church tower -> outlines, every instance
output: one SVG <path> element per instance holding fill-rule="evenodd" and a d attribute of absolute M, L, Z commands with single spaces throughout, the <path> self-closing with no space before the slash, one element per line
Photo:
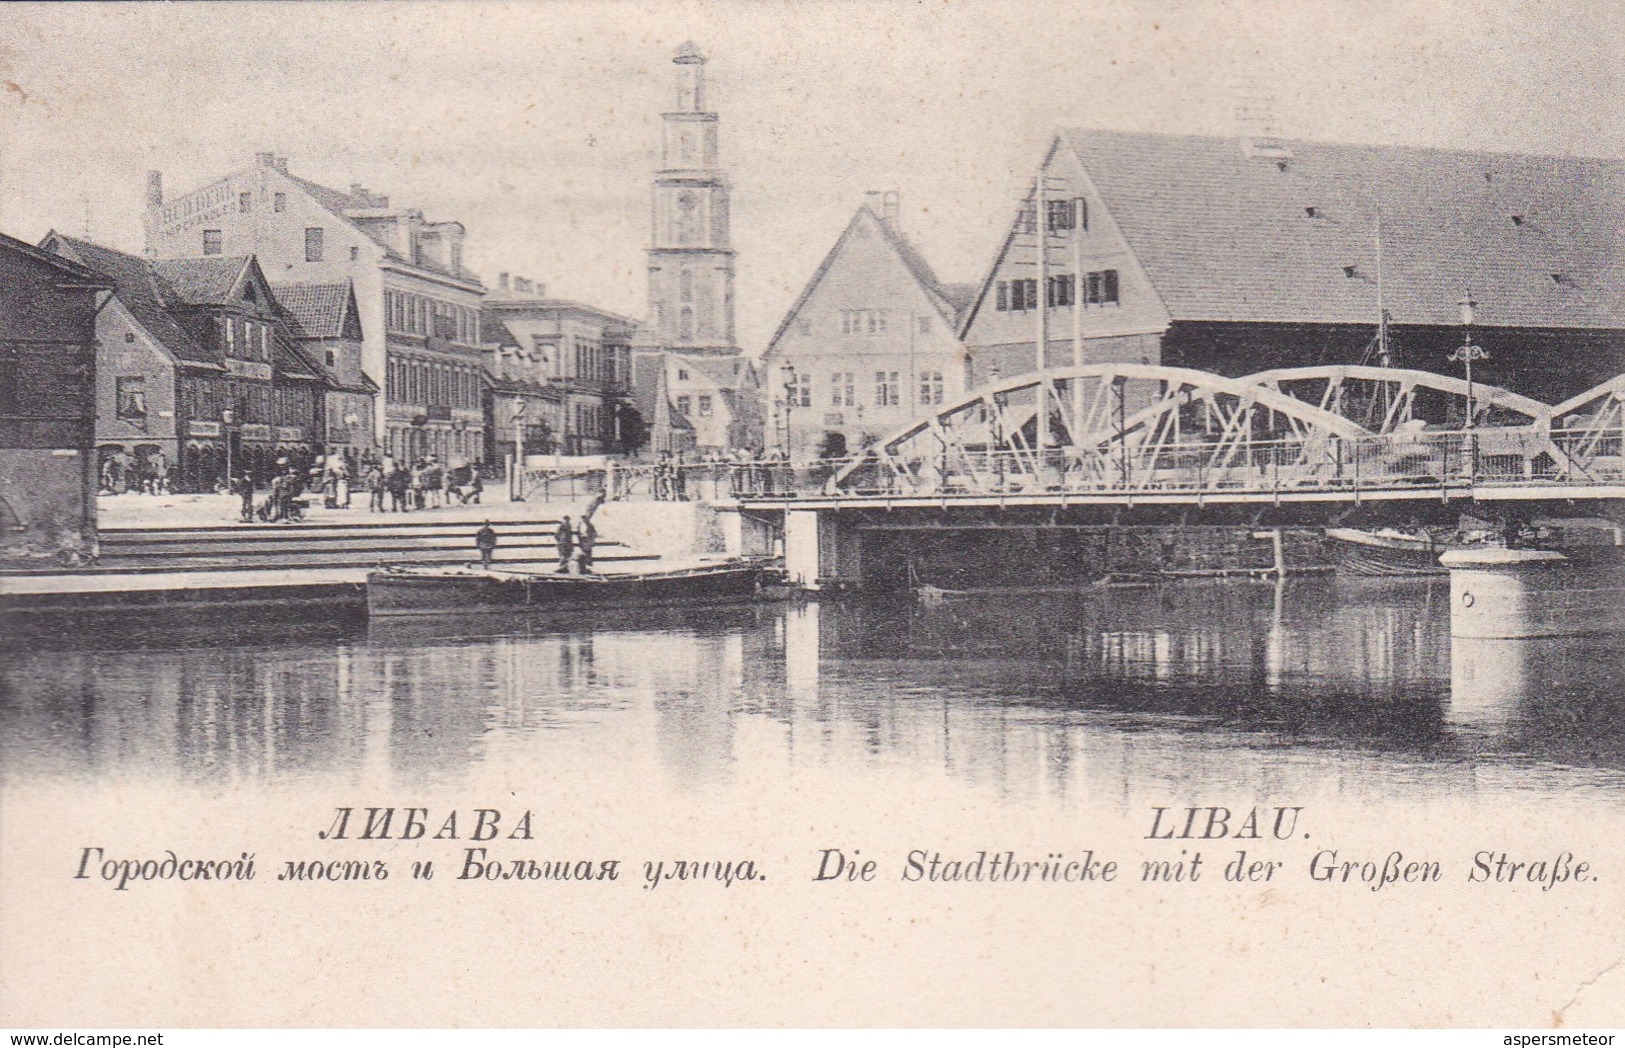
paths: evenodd
<path fill-rule="evenodd" d="M 705 58 L 692 42 L 686 42 L 675 53 L 674 108 L 662 114 L 662 158 L 653 183 L 653 227 L 649 258 L 649 320 L 658 341 L 672 351 L 688 354 L 731 354 L 737 352 L 734 322 L 734 255 L 729 232 L 729 186 L 718 164 L 718 116 L 706 107 Z"/>

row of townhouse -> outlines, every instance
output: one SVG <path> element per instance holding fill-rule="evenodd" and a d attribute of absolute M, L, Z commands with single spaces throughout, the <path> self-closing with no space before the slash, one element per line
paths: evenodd
<path fill-rule="evenodd" d="M 330 299 L 302 291 L 293 298 L 321 314 L 324 332 L 353 321 L 358 349 L 355 366 L 345 377 L 378 387 L 370 413 L 347 411 L 331 430 L 337 449 L 362 454 L 373 451 L 412 460 L 432 454 L 445 461 L 499 461 L 514 449 L 516 396 L 529 416 L 518 428 L 527 449 L 545 446 L 591 455 L 620 449 L 628 429 L 631 320 L 577 303 L 545 299 L 539 286 L 520 279 L 491 291 L 464 262 L 465 228 L 456 221 L 428 221 L 421 210 L 392 206 L 390 198 L 356 183 L 343 192 L 292 174 L 285 157 L 260 152 L 252 165 L 178 197 L 165 197 L 161 172 L 149 172 L 144 223 L 148 256 L 166 260 L 253 256 L 273 286 L 348 287 L 352 297 L 342 319 Z M 523 346 L 509 345 L 511 319 L 525 340 Z"/>

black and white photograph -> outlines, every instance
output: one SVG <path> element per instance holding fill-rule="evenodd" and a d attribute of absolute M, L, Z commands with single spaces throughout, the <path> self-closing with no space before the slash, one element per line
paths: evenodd
<path fill-rule="evenodd" d="M 886 1028 L 1608 1030 L 1625 1018 L 1625 6 L 1603 0 L 929 0 L 294 1 L 0 5 L 0 1026 L 19 1031 Z"/>

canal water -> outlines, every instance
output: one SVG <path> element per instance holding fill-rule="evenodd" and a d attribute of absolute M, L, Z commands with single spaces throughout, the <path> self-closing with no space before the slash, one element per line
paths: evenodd
<path fill-rule="evenodd" d="M 634 779 L 656 789 L 718 788 L 735 778 L 742 748 L 789 787 L 812 767 L 827 776 L 900 765 L 1001 797 L 1076 801 L 1180 786 L 1181 794 L 1270 783 L 1277 794 L 1330 789 L 1379 797 L 1507 792 L 1572 800 L 1581 795 L 1625 797 L 1625 700 L 1618 682 L 1625 640 L 1618 635 L 1515 641 L 1451 641 L 1444 582 L 1303 580 L 1284 585 L 1226 582 L 1064 594 L 1008 592 L 953 596 L 928 604 L 895 598 L 520 620 L 481 618 L 287 622 L 249 627 L 217 622 L 118 621 L 91 630 L 36 638 L 28 650 L 0 653 L 0 765 L 9 779 L 130 776 L 192 786 L 307 781 L 458 785 L 493 765 L 518 771 L 578 757 L 587 778 Z"/>
<path fill-rule="evenodd" d="M 0 957 L 10 958 L 0 1000 L 13 1025 L 196 1026 L 922 1025 L 1171 1026 L 1619 1025 L 1625 992 L 1617 919 L 1625 904 L 1625 723 L 1620 636 L 1496 642 L 1451 641 L 1444 582 L 1303 580 L 948 596 L 931 604 L 893 597 L 528 620 L 281 621 L 123 619 L 73 631 L 14 632 L 0 658 Z M 105 882 L 101 860 L 161 861 L 169 856 L 256 861 L 252 883 Z M 1002 881 L 930 877 L 1008 853 L 1012 861 L 1077 863 L 1113 879 Z M 531 861 L 619 868 L 617 880 L 501 879 Z M 1502 860 L 1589 873 L 1555 883 L 1485 877 Z"/>

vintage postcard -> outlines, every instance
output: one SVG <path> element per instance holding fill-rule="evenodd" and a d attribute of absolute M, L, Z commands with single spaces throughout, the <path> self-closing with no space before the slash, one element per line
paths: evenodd
<path fill-rule="evenodd" d="M 1571 1031 L 1625 1025 L 1625 450 L 1625 8 L 1606 2 L 1170 0 L 1166 1 L 4 4 L 0 29 L 0 1024 L 16 1029 L 754 1027 L 1486 1027 Z"/>

